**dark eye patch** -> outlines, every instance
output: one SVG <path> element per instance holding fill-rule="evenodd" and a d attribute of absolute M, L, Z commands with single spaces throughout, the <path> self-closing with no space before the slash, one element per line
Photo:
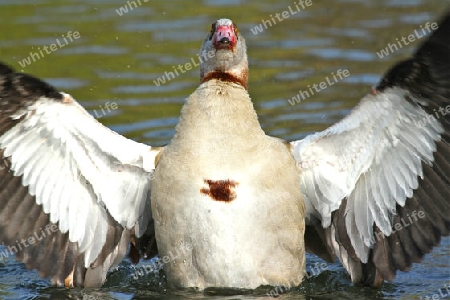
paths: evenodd
<path fill-rule="evenodd" d="M 212 24 L 210 33 L 209 40 L 211 40 L 215 32 L 216 28 L 217 21 Z"/>

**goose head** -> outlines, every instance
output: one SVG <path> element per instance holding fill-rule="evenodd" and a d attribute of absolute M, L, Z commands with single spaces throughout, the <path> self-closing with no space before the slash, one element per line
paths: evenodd
<path fill-rule="evenodd" d="M 248 64 L 245 40 L 239 32 L 235 23 L 229 19 L 222 18 L 217 20 L 212 24 L 210 33 L 206 37 L 200 51 L 201 60 L 200 69 L 201 73 L 200 76 L 202 83 L 214 78 L 223 79 L 241 84 L 242 86 L 247 87 L 248 73 Z"/>

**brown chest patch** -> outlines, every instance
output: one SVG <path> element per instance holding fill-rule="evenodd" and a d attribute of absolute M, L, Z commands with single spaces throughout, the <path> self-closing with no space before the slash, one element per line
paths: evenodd
<path fill-rule="evenodd" d="M 204 180 L 205 183 L 208 184 L 208 187 L 200 189 L 200 192 L 211 197 L 214 200 L 218 201 L 229 202 L 235 199 L 236 195 L 235 188 L 238 183 L 232 180 L 226 179 L 228 180 Z"/>

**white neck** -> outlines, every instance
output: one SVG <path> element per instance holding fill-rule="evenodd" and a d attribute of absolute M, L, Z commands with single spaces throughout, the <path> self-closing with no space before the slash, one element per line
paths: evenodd
<path fill-rule="evenodd" d="M 249 142 L 256 137 L 264 134 L 258 121 L 257 116 L 250 98 L 245 88 L 238 84 L 212 79 L 200 85 L 196 91 L 190 95 L 182 110 L 180 121 L 176 128 L 176 132 L 172 144 L 182 143 L 189 144 L 198 145 L 200 141 L 208 143 L 222 142 L 233 143 L 242 143 L 242 139 Z"/>

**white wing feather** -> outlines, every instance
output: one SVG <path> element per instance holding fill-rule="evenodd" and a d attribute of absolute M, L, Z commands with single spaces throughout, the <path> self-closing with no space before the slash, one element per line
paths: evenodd
<path fill-rule="evenodd" d="M 149 217 L 149 209 L 150 174 L 153 170 L 155 158 L 158 153 L 149 146 L 129 140 L 103 126 L 91 116 L 69 95 L 64 94 L 65 98 L 63 102 L 45 98 L 41 98 L 32 105 L 13 115 L 14 120 L 23 118 L 18 124 L 0 137 L 0 148 L 5 148 L 4 156 L 11 158 L 11 168 L 15 176 L 22 176 L 22 185 L 28 186 L 30 194 L 36 196 L 36 204 L 41 204 L 45 213 L 49 213 L 51 222 L 58 223 L 61 233 L 69 232 L 69 241 L 78 243 L 80 253 L 85 251 L 85 267 L 89 266 L 97 257 L 105 243 L 108 226 L 107 212 L 119 223 L 130 230 L 136 225 L 136 235 L 140 237 L 145 230 Z"/>
<path fill-rule="evenodd" d="M 380 94 L 366 96 L 354 110 L 343 120 L 322 132 L 311 135 L 302 140 L 292 142 L 294 158 L 302 172 L 300 182 L 307 210 L 306 221 L 310 224 L 320 221 L 324 228 L 330 226 L 332 212 L 338 209 L 343 199 L 347 197 L 346 225 L 352 245 L 362 262 L 367 262 L 369 249 L 375 243 L 373 233 L 373 223 L 387 236 L 392 232 L 391 220 L 397 204 L 404 206 L 407 197 L 411 197 L 414 189 L 418 188 L 418 176 L 423 177 L 421 161 L 430 164 L 433 160 L 433 153 L 436 149 L 435 141 L 439 140 L 443 129 L 439 122 L 418 106 L 410 103 L 421 99 L 415 99 L 405 90 L 397 88 L 387 90 Z"/>

